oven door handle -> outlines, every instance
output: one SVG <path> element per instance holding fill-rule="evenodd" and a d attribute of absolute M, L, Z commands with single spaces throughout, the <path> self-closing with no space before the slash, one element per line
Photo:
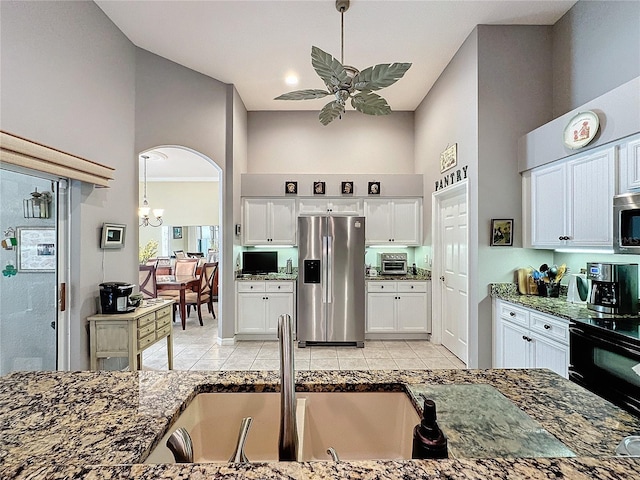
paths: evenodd
<path fill-rule="evenodd" d="M 589 341 L 593 343 L 598 343 L 603 344 L 616 350 L 621 350 L 634 356 L 635 357 L 640 357 L 640 351 L 632 349 L 621 344 L 613 342 L 604 338 L 595 337 L 591 335 L 587 334 L 583 330 L 578 327 L 574 327 L 570 326 L 569 329 L 570 333 Z"/>

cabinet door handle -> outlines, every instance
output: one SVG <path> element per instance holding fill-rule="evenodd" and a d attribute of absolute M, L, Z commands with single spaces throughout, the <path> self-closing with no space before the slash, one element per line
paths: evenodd
<path fill-rule="evenodd" d="M 383 289 L 384 289 L 384 285 L 381 285 L 380 288 Z"/>
<path fill-rule="evenodd" d="M 548 330 L 551 329 L 551 326 L 547 324 L 544 324 L 544 329 Z"/>
<path fill-rule="evenodd" d="M 414 289 L 414 288 L 413 284 L 410 288 L 413 289 Z"/>
<path fill-rule="evenodd" d="M 516 313 L 512 311 L 510 313 L 509 311 L 509 315 L 512 317 L 515 317 L 516 315 Z"/>

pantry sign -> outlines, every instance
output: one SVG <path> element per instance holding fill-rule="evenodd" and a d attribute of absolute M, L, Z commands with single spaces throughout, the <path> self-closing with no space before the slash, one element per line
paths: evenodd
<path fill-rule="evenodd" d="M 435 181 L 435 191 L 437 191 L 447 187 L 463 180 L 467 178 L 467 173 L 468 165 L 461 168 L 446 174 L 439 180 Z"/>

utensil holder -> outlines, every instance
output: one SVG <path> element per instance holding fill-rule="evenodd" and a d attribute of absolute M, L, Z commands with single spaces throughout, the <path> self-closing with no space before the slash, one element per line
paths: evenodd
<path fill-rule="evenodd" d="M 560 291 L 560 283 L 552 283 L 538 282 L 538 294 L 539 296 L 555 298 L 559 297 Z"/>

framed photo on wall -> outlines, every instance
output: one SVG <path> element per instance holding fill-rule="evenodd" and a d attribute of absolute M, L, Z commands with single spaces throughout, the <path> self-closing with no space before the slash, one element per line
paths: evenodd
<path fill-rule="evenodd" d="M 368 182 L 368 194 L 371 195 L 379 195 L 380 193 L 380 182 Z"/>
<path fill-rule="evenodd" d="M 491 237 L 490 246 L 513 246 L 513 219 L 491 219 Z"/>
<path fill-rule="evenodd" d="M 313 191 L 314 195 L 324 195 L 325 193 L 325 182 L 323 181 L 315 181 L 313 185 Z"/>
<path fill-rule="evenodd" d="M 120 249 L 124 247 L 125 234 L 126 230 L 126 225 L 116 224 L 111 224 L 105 223 L 102 228 L 101 243 L 101 249 Z"/>
<path fill-rule="evenodd" d="M 174 226 L 173 229 L 173 239 L 182 239 L 183 237 L 183 230 L 181 226 Z"/>
<path fill-rule="evenodd" d="M 352 181 L 341 182 L 341 193 L 344 195 L 352 195 L 354 192 L 354 185 Z"/>
<path fill-rule="evenodd" d="M 56 231 L 54 227 L 17 227 L 18 257 L 18 272 L 55 272 L 56 266 Z"/>

